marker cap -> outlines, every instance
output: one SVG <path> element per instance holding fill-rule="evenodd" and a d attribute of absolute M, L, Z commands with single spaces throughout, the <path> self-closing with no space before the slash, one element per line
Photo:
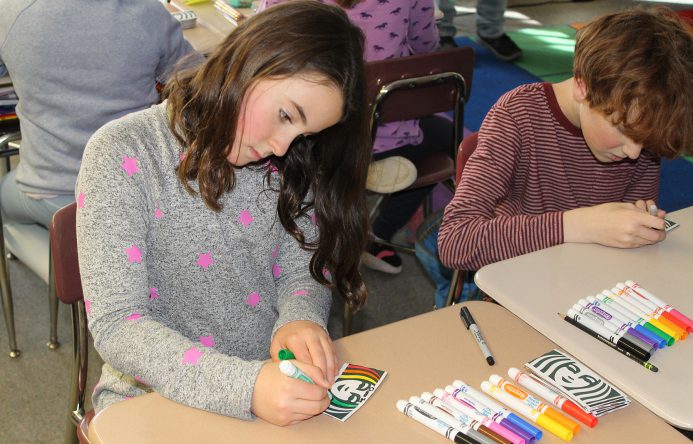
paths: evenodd
<path fill-rule="evenodd" d="M 536 440 L 540 440 L 543 434 L 541 430 L 533 426 L 526 421 L 521 418 L 513 413 L 512 413 L 507 416 L 507 419 L 511 422 L 529 433 L 533 435 Z"/>
<path fill-rule="evenodd" d="M 522 428 L 505 418 L 501 418 L 499 423 L 504 427 L 519 436 L 526 441 L 526 444 L 534 444 L 535 440 L 536 440 L 535 436 L 528 431 Z"/>
<path fill-rule="evenodd" d="M 295 359 L 295 356 L 290 350 L 286 349 L 282 349 L 278 352 L 278 356 L 279 360 L 286 360 Z"/>
<path fill-rule="evenodd" d="M 564 411 L 588 426 L 592 428 L 598 424 L 598 418 L 586 412 L 570 400 L 566 400 L 561 408 Z"/>
<path fill-rule="evenodd" d="M 575 434 L 580 430 L 579 424 L 560 413 L 556 410 L 550 407 L 548 407 L 543 413 L 548 417 L 570 430 Z"/>
<path fill-rule="evenodd" d="M 540 414 L 536 420 L 538 425 L 539 425 L 547 430 L 565 441 L 570 441 L 573 437 L 573 432 L 559 423 L 550 418 L 544 414 Z"/>

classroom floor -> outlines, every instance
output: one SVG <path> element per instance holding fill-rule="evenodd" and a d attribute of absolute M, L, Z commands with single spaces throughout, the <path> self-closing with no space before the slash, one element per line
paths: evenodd
<path fill-rule="evenodd" d="M 6 355 L 7 337 L 4 321 L 0 321 L 0 443 L 62 443 L 67 419 L 67 393 L 71 365 L 72 343 L 69 311 L 62 306 L 59 315 L 59 335 L 62 345 L 57 351 L 49 351 L 45 345 L 48 334 L 47 285 L 18 261 L 10 261 L 10 273 L 15 305 L 15 318 L 18 341 L 22 354 L 18 360 L 12 360 Z M 431 309 L 433 302 L 433 286 L 424 274 L 412 254 L 403 256 L 405 270 L 401 275 L 391 276 L 364 269 L 365 280 L 370 294 L 366 307 L 353 318 L 353 332 L 363 331 L 423 313 Z M 524 0 L 511 0 L 506 15 L 506 29 L 511 30 L 537 26 L 563 25 L 588 20 L 601 14 L 638 4 L 654 4 L 650 2 L 637 2 L 621 0 L 599 0 L 582 2 L 560 1 L 553 2 Z M 476 0 L 457 0 L 458 16 L 455 21 L 460 35 L 475 35 L 473 10 Z M 328 328 L 335 339 L 342 336 L 342 302 L 335 298 Z M 98 378 L 101 361 L 92 348 L 90 352 L 90 376 L 88 383 L 90 391 Z M 691 0 L 684 0 L 679 3 L 666 3 L 676 9 L 693 8 Z"/>

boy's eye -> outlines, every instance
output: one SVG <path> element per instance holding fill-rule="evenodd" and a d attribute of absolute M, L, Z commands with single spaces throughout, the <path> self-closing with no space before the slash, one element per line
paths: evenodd
<path fill-rule="evenodd" d="M 290 123 L 292 122 L 291 118 L 284 110 L 280 109 L 279 114 L 280 120 L 283 121 L 287 121 Z"/>

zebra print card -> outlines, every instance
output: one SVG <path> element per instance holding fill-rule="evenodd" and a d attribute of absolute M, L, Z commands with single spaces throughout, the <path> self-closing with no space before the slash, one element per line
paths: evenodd
<path fill-rule="evenodd" d="M 609 383 L 584 364 L 562 351 L 555 349 L 540 356 L 525 364 L 526 368 L 539 378 L 542 382 L 556 389 L 594 415 L 601 416 L 628 405 L 630 401 L 625 394 Z"/>

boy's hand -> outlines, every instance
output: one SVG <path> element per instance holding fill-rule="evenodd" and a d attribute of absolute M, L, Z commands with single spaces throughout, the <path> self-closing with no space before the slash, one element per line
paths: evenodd
<path fill-rule="evenodd" d="M 565 242 L 597 243 L 608 246 L 622 248 L 633 248 L 656 243 L 661 241 L 665 238 L 663 213 L 662 217 L 650 215 L 647 211 L 647 203 L 640 200 L 638 204 L 624 203 L 609 203 L 567 211 L 563 216 Z"/>
<path fill-rule="evenodd" d="M 327 389 L 331 387 L 337 375 L 337 359 L 331 339 L 324 329 L 319 325 L 310 321 L 292 321 L 281 327 L 275 334 L 270 346 L 270 355 L 274 361 L 279 360 L 277 356 L 280 349 L 287 348 L 295 355 L 297 361 L 313 365 L 321 369 L 322 373 L 316 378 L 312 378 L 315 383 Z"/>
<path fill-rule="evenodd" d="M 325 388 L 320 386 L 289 377 L 280 372 L 277 362 L 267 362 L 261 369 L 255 382 L 252 398 L 251 410 L 257 416 L 270 423 L 281 426 L 292 425 L 322 413 L 328 406 L 330 402 Z M 311 365 L 296 363 L 305 374 L 315 381 L 323 375 L 321 369 Z"/>
<path fill-rule="evenodd" d="M 652 214 L 649 209 L 653 207 L 658 208 L 653 200 L 649 200 L 645 201 L 643 200 L 639 200 L 635 202 L 635 206 L 640 209 L 648 213 L 656 216 L 661 218 L 665 218 L 666 213 L 664 210 L 658 209 L 656 210 L 656 214 Z"/>

